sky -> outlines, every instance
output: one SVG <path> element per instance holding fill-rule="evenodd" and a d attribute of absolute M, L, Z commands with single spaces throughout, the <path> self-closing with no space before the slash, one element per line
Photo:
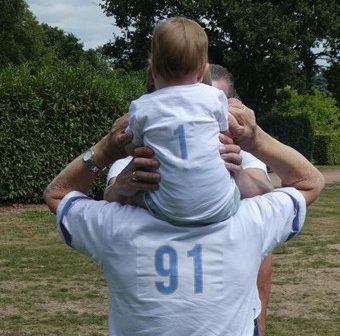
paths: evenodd
<path fill-rule="evenodd" d="M 114 25 L 114 19 L 106 17 L 101 8 L 98 6 L 99 0 L 26 0 L 29 6 L 31 11 L 40 23 L 46 23 L 53 27 L 57 27 L 65 31 L 65 32 L 74 34 L 84 45 L 84 49 L 95 48 L 104 44 L 113 39 L 113 32 L 118 32 L 118 29 Z"/>

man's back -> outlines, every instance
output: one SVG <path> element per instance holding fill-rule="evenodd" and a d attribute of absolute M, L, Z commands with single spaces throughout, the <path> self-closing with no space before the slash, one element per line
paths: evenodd
<path fill-rule="evenodd" d="M 298 230 L 303 223 L 304 211 L 304 199 L 296 191 L 292 194 L 297 201 L 293 202 L 291 197 L 281 191 L 242 201 L 238 213 L 230 219 L 221 223 L 197 227 L 178 227 L 156 219 L 143 209 L 127 206 L 123 207 L 115 203 L 97 202 L 87 199 L 77 200 L 62 219 L 61 226 L 70 234 L 72 246 L 95 259 L 102 267 L 109 285 L 110 297 L 110 335 L 184 335 L 199 335 L 248 336 L 253 335 L 254 327 L 253 322 L 260 310 L 256 284 L 257 273 L 263 255 L 288 237 L 292 230 L 294 211 L 300 207 L 300 218 L 295 220 Z M 59 216 L 67 207 L 67 196 L 59 210 Z"/>

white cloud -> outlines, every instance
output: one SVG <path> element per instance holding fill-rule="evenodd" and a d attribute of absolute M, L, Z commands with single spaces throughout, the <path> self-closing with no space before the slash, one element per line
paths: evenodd
<path fill-rule="evenodd" d="M 51 26 L 60 28 L 61 29 L 68 33 L 73 33 L 84 45 L 85 49 L 91 48 L 95 48 L 108 42 L 113 39 L 113 32 L 118 33 L 119 29 L 115 27 L 113 18 L 106 17 L 102 10 L 98 5 L 99 1 L 89 0 L 27 0 L 30 9 L 39 22 L 44 22 Z"/>

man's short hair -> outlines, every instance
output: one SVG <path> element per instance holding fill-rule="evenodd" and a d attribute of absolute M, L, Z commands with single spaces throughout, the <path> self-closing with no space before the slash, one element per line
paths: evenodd
<path fill-rule="evenodd" d="M 213 81 L 224 80 L 228 83 L 229 89 L 228 99 L 229 98 L 237 97 L 237 93 L 234 86 L 234 79 L 232 74 L 224 67 L 220 65 L 216 64 L 211 64 L 209 65 L 211 80 Z"/>
<path fill-rule="evenodd" d="M 201 66 L 208 63 L 208 39 L 206 34 L 202 27 L 195 21 L 182 17 L 173 17 L 157 24 L 153 31 L 151 51 L 151 67 L 155 75 L 159 75 L 164 79 L 169 81 L 174 80 L 179 80 L 188 75 L 200 70 Z"/>

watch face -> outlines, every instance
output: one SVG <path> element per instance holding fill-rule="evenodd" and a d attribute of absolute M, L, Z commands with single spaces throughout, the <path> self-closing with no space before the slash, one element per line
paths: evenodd
<path fill-rule="evenodd" d="M 83 157 L 84 161 L 88 161 L 92 159 L 93 153 L 91 149 L 87 150 L 85 153 L 84 151 Z"/>

